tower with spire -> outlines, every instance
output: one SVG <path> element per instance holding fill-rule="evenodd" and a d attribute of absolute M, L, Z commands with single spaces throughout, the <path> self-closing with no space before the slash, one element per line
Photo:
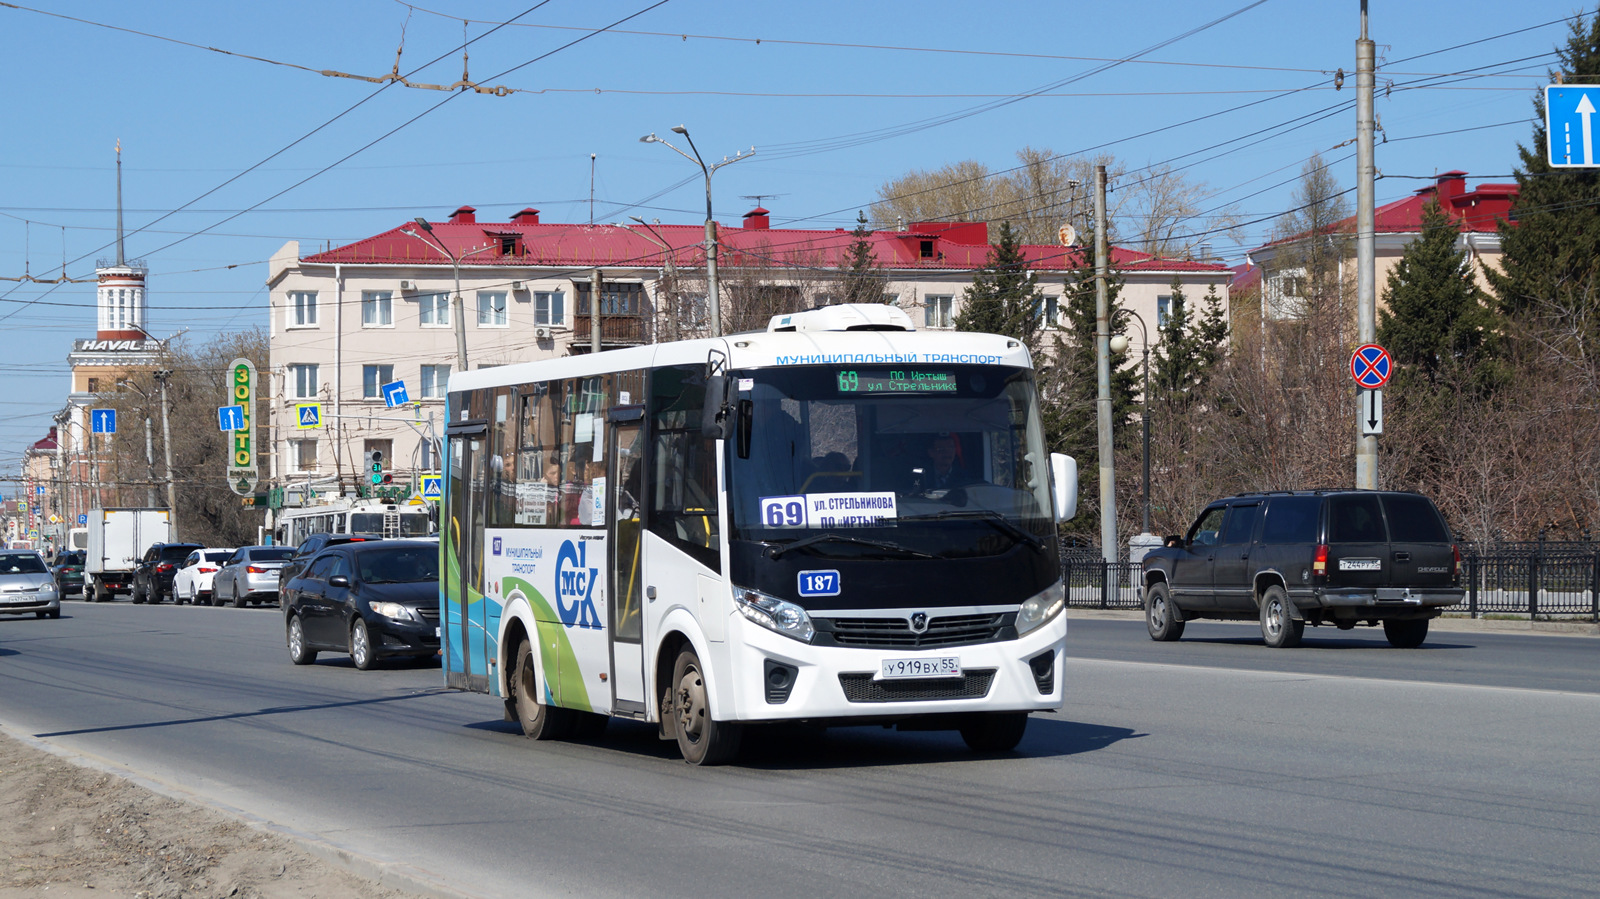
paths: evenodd
<path fill-rule="evenodd" d="M 148 269 L 143 260 L 128 260 L 125 255 L 123 221 L 121 151 L 119 139 L 116 146 L 116 163 L 117 227 L 115 261 L 102 259 L 97 262 L 97 339 L 101 341 L 143 341 L 146 337 L 146 280 Z"/>

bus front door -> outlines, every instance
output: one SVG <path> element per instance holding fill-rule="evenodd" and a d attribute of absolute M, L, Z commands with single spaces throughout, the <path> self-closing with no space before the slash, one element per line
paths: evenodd
<path fill-rule="evenodd" d="M 643 461 L 643 406 L 617 406 L 608 411 L 610 482 L 606 505 L 611 607 L 613 711 L 641 716 L 645 713 L 642 635 L 642 607 L 644 588 L 641 551 L 641 505 L 646 494 L 643 481 L 647 471 Z"/>
<path fill-rule="evenodd" d="M 477 692 L 494 692 L 489 677 L 489 636 L 485 627 L 485 602 L 483 594 L 484 497 L 486 457 L 482 449 L 486 428 L 482 422 L 463 422 L 449 426 L 449 474 L 446 519 L 440 530 L 445 562 L 441 575 L 444 598 L 444 617 L 440 627 L 447 686 Z"/>

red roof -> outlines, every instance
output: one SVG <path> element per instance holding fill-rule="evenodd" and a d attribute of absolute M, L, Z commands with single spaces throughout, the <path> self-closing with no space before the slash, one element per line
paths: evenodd
<path fill-rule="evenodd" d="M 1412 196 L 1377 207 L 1374 216 L 1375 233 L 1414 233 L 1422 230 L 1423 210 L 1430 201 L 1437 199 L 1442 210 L 1456 220 L 1461 232 L 1494 233 L 1501 221 L 1510 221 L 1510 209 L 1518 195 L 1518 186 L 1513 183 L 1480 184 L 1474 191 L 1466 191 L 1466 171 L 1450 171 L 1438 175 L 1435 184 L 1416 190 Z M 1330 227 L 1331 232 L 1355 232 L 1355 217 L 1351 216 Z M 1272 241 L 1264 246 L 1274 246 L 1294 241 L 1296 237 Z"/>
<path fill-rule="evenodd" d="M 625 265 L 661 267 L 666 253 L 660 244 L 670 246 L 674 264 L 690 267 L 704 265 L 704 225 L 597 225 L 538 223 L 535 214 L 510 223 L 465 222 L 459 213 L 453 221 L 431 223 L 431 233 L 410 222 L 348 245 L 304 257 L 303 262 L 315 264 L 450 264 L 450 259 L 433 244 L 436 240 L 468 265 L 541 266 L 583 268 Z M 837 267 L 844 263 L 854 236 L 849 230 L 772 229 L 764 226 L 765 210 L 756 210 L 764 215 L 746 217 L 747 227 L 719 227 L 720 263 L 727 265 L 768 264 Z M 880 265 L 888 269 L 975 270 L 985 266 L 990 249 L 984 223 L 922 223 L 906 231 L 874 231 L 869 238 Z M 1111 265 L 1124 271 L 1209 272 L 1227 275 L 1226 265 L 1162 258 L 1114 246 Z M 1021 249 L 1031 268 L 1054 271 L 1078 267 L 1086 248 L 1027 244 Z M 507 237 L 518 236 L 511 255 L 501 253 Z"/>

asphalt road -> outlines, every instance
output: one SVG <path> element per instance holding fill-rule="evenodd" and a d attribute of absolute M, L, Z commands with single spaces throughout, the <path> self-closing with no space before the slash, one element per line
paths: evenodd
<path fill-rule="evenodd" d="M 1067 706 L 1057 715 L 1036 715 L 1018 754 L 975 758 L 954 734 L 857 730 L 765 732 L 733 768 L 692 769 L 644 725 L 617 725 L 592 744 L 531 744 L 502 720 L 497 700 L 443 690 L 437 667 L 401 666 L 361 673 L 336 655 L 302 669 L 288 663 L 277 611 L 67 603 L 61 620 L 0 620 L 0 721 L 11 731 L 110 762 L 194 795 L 476 895 L 860 897 L 879 896 L 1600 895 L 1600 640 L 1442 632 L 1421 651 L 1390 650 L 1379 632 L 1309 631 L 1305 649 L 1272 652 L 1241 626 L 1195 624 L 1180 644 L 1151 644 L 1138 621 L 1074 621 Z"/>

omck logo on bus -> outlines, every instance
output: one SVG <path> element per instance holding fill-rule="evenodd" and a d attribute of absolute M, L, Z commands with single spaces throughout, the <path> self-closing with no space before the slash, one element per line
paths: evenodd
<path fill-rule="evenodd" d="M 587 566 L 587 542 L 567 540 L 563 543 L 557 554 L 555 567 L 556 599 L 559 616 L 564 626 L 591 629 L 602 629 L 602 624 L 594 603 L 593 592 L 599 569 Z"/>

